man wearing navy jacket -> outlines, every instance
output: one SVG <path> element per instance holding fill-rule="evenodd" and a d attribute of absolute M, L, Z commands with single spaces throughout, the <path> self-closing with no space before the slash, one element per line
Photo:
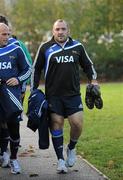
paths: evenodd
<path fill-rule="evenodd" d="M 75 148 L 82 131 L 83 113 L 83 107 L 80 92 L 80 88 L 79 65 L 86 74 L 88 78 L 90 84 L 97 84 L 96 78 L 97 76 L 93 64 L 86 51 L 83 45 L 79 42 L 73 39 L 69 35 L 70 31 L 68 23 L 62 19 L 58 19 L 53 25 L 53 29 L 52 30 L 53 36 L 51 40 L 47 42 L 40 46 L 38 51 L 36 57 L 34 65 L 34 73 L 32 82 L 32 89 L 38 88 L 42 70 L 44 69 L 45 75 L 45 87 L 46 97 L 48 101 L 49 106 L 49 110 L 51 114 L 51 131 L 53 144 L 57 157 L 58 161 L 58 165 L 57 169 L 58 173 L 67 173 L 67 167 L 71 167 L 75 164 L 76 160 L 76 155 Z M 67 149 L 67 158 L 65 162 L 63 152 L 63 134 L 64 118 L 68 118 L 70 126 L 70 140 Z"/>
<path fill-rule="evenodd" d="M 3 123 L 4 122 L 0 123 L 0 132 L 1 130 L 0 135 L 0 150 L 1 148 L 0 155 L 0 163 L 3 168 L 7 167 L 9 162 L 9 153 L 4 151 L 6 150 L 4 149 L 7 149 L 7 145 L 9 141 L 9 133 L 7 133 L 7 127 L 5 122 Z M 32 60 L 30 54 L 28 50 L 22 41 L 18 40 L 15 36 L 13 38 L 12 34 L 12 30 L 11 25 L 6 16 L 2 15 L 0 15 L 0 23 L 3 23 L 7 25 L 8 26 L 9 26 L 10 31 L 11 35 L 9 39 L 9 44 L 15 44 L 21 47 L 25 54 L 30 64 L 32 64 Z M 29 83 L 29 78 L 28 80 L 23 82 L 21 85 L 21 93 L 22 103 L 23 103 L 26 90 L 27 82 L 28 81 Z M 22 115 L 22 114 L 18 116 L 18 120 L 19 118 L 21 122 L 22 118 L 23 120 Z M 4 110 L 10 109 L 11 111 L 10 107 L 9 109 L 10 105 L 8 102 L 7 104 L 9 107 L 6 106 L 6 109 Z M 3 96 L 4 100 L 5 101 L 1 101 L 4 102 L 6 105 L 7 96 L 5 99 Z M 8 115 L 8 110 L 7 113 Z M 12 105 L 11 107 L 13 107 Z"/>
<path fill-rule="evenodd" d="M 11 150 L 10 159 L 10 163 L 11 171 L 13 174 L 17 174 L 21 172 L 21 170 L 17 157 L 18 148 L 20 140 L 19 127 L 18 115 L 20 115 L 23 111 L 21 99 L 21 84 L 29 78 L 31 73 L 31 68 L 25 55 L 24 54 L 22 48 L 14 44 L 10 44 L 8 43 L 9 39 L 10 31 L 8 26 L 3 23 L 0 23 L 0 82 L 1 80 L 0 89 L 0 110 L 1 108 L 0 115 L 0 121 L 6 121 L 9 133 L 10 139 L 10 152 Z"/>

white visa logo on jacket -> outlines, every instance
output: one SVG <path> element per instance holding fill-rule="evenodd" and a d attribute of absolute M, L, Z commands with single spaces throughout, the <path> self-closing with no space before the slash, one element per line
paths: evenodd
<path fill-rule="evenodd" d="M 55 58 L 58 64 L 59 63 L 67 63 L 74 62 L 74 60 L 73 56 L 58 56 L 60 57 L 55 57 Z"/>
<path fill-rule="evenodd" d="M 12 69 L 12 67 L 11 62 L 0 62 L 0 69 Z"/>

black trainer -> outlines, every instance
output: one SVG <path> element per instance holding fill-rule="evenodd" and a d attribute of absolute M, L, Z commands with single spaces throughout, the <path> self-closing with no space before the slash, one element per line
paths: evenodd
<path fill-rule="evenodd" d="M 96 108 L 101 109 L 103 108 L 103 101 L 101 97 L 102 96 L 95 98 L 95 102 L 94 103 Z"/>
<path fill-rule="evenodd" d="M 103 108 L 103 101 L 101 97 L 100 87 L 97 85 L 93 85 L 92 89 L 91 90 L 92 95 L 94 98 L 94 104 L 96 108 L 101 109 Z"/>
<path fill-rule="evenodd" d="M 94 107 L 94 97 L 91 92 L 91 90 L 93 87 L 93 85 L 89 84 L 88 86 L 87 84 L 86 90 L 85 101 L 86 105 L 89 109 L 93 109 Z"/>

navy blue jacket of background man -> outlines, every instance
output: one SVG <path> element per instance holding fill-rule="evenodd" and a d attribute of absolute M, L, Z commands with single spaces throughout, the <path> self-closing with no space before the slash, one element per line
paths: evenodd
<path fill-rule="evenodd" d="M 21 100 L 21 84 L 29 78 L 31 74 L 31 66 L 28 61 L 22 49 L 18 46 L 14 44 L 8 44 L 7 46 L 0 48 L 0 79 L 2 83 L 1 82 L 0 89 L 0 104 L 5 114 L 5 118 L 9 118 L 15 114 L 16 115 L 17 115 L 21 114 L 22 110 L 23 110 Z M 6 81 L 12 77 L 17 78 L 19 82 L 19 85 L 15 86 L 8 86 L 6 85 Z"/>

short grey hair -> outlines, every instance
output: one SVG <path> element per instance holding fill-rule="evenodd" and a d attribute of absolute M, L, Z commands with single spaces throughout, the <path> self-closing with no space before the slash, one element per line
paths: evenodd
<path fill-rule="evenodd" d="M 53 26 L 54 28 L 55 23 L 60 22 L 61 22 L 65 23 L 68 29 L 70 28 L 70 27 L 67 21 L 63 19 L 58 19 L 54 22 Z"/>

